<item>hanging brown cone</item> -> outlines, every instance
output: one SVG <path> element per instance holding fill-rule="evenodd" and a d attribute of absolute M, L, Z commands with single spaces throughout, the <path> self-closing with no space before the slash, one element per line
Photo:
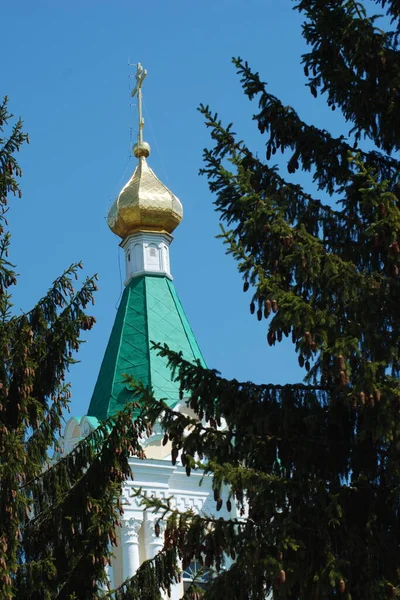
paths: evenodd
<path fill-rule="evenodd" d="M 155 535 L 156 537 L 160 537 L 160 525 L 158 521 L 155 524 L 154 529 Z"/>
<path fill-rule="evenodd" d="M 282 570 L 284 569 L 280 570 L 280 583 L 284 584 L 286 581 L 286 574 L 284 570 Z"/>
<path fill-rule="evenodd" d="M 164 446 L 168 443 L 169 437 L 167 433 L 165 433 L 165 434 L 162 441 L 162 445 Z"/>
<path fill-rule="evenodd" d="M 392 265 L 391 268 L 391 275 L 394 279 L 395 278 L 397 277 L 399 273 L 399 269 L 397 265 Z"/>
<path fill-rule="evenodd" d="M 275 344 L 276 339 L 276 335 L 275 331 L 269 330 L 267 336 L 267 340 L 269 345 L 271 346 Z"/>
<path fill-rule="evenodd" d="M 382 203 L 380 203 L 378 207 L 379 212 L 381 216 L 385 216 L 387 211 L 386 208 L 386 206 Z"/>
<path fill-rule="evenodd" d="M 366 396 L 364 392 L 360 392 L 359 396 L 361 405 L 365 406 Z"/>
<path fill-rule="evenodd" d="M 302 257 L 301 260 L 301 265 L 303 269 L 306 269 L 307 267 L 307 261 L 305 257 Z"/>
<path fill-rule="evenodd" d="M 345 360 L 343 356 L 341 355 L 339 355 L 336 360 L 336 364 L 339 371 L 343 371 L 345 368 Z"/>
<path fill-rule="evenodd" d="M 254 314 L 255 310 L 255 303 L 252 301 L 250 304 L 250 310 L 251 314 Z"/>
<path fill-rule="evenodd" d="M 373 394 L 370 394 L 369 397 L 369 406 L 372 408 L 376 407 L 375 406 L 375 399 Z"/>
<path fill-rule="evenodd" d="M 346 588 L 345 582 L 342 578 L 339 582 L 339 592 L 343 594 L 344 593 Z"/>
<path fill-rule="evenodd" d="M 340 387 L 345 387 L 347 384 L 347 376 L 345 372 L 345 371 L 341 370 L 339 374 L 339 383 Z"/>
<path fill-rule="evenodd" d="M 278 330 L 277 335 L 278 342 L 281 342 L 282 341 L 283 333 L 282 335 L 282 330 Z"/>
<path fill-rule="evenodd" d="M 298 358 L 299 366 L 302 368 L 304 365 L 304 356 L 300 354 Z"/>
<path fill-rule="evenodd" d="M 275 300 L 272 300 L 271 304 L 272 310 L 275 314 L 276 313 L 278 309 L 278 305 L 277 300 L 273 299 Z"/>
<path fill-rule="evenodd" d="M 291 236 L 285 236 L 283 239 L 284 246 L 287 248 L 289 248 L 293 243 L 293 237 Z"/>
<path fill-rule="evenodd" d="M 246 292 L 248 291 L 249 287 L 249 282 L 247 281 L 245 281 L 243 285 L 243 291 Z"/>
<path fill-rule="evenodd" d="M 260 322 L 262 319 L 262 311 L 260 307 L 257 312 L 257 318 Z"/>
<path fill-rule="evenodd" d="M 375 389 L 375 399 L 378 403 L 381 399 L 381 392 L 378 388 L 376 391 Z"/>
<path fill-rule="evenodd" d="M 174 466 L 175 466 L 178 455 L 178 449 L 177 447 L 173 447 L 171 453 L 171 461 Z"/>
<path fill-rule="evenodd" d="M 267 319 L 271 312 L 271 302 L 269 299 L 265 301 L 264 308 L 264 317 Z"/>
<path fill-rule="evenodd" d="M 311 367 L 310 362 L 311 361 L 307 360 L 305 362 L 305 367 L 307 371 L 308 372 L 309 372 Z"/>
<path fill-rule="evenodd" d="M 388 594 L 390 598 L 395 598 L 397 594 L 397 591 L 395 586 L 389 585 Z"/>
<path fill-rule="evenodd" d="M 305 341 L 308 346 L 310 346 L 312 342 L 312 337 L 310 332 L 308 331 L 306 332 L 305 333 Z"/>

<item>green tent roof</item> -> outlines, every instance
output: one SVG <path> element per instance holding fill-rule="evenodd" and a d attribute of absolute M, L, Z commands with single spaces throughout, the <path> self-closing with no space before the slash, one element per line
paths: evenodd
<path fill-rule="evenodd" d="M 199 359 L 201 364 L 205 366 L 204 360 L 172 282 L 166 277 L 144 275 L 131 280 L 124 291 L 87 414 L 102 420 L 124 408 L 127 403 L 131 401 L 131 394 L 124 382 L 124 374 L 128 374 L 148 386 L 152 387 L 155 397 L 165 399 L 172 408 L 179 399 L 179 384 L 171 379 L 171 372 L 166 363 L 151 347 L 151 341 L 165 343 L 173 350 L 181 351 L 185 359 L 192 361 Z"/>

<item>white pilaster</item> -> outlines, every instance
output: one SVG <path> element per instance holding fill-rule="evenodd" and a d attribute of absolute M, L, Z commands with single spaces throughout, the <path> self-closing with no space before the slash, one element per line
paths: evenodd
<path fill-rule="evenodd" d="M 144 522 L 145 544 L 146 558 L 149 559 L 153 558 L 156 554 L 162 550 L 164 543 L 164 535 L 166 527 L 166 522 L 159 519 L 158 515 L 146 513 Z"/>
<path fill-rule="evenodd" d="M 171 279 L 169 252 L 169 246 L 172 240 L 172 236 L 167 233 L 143 232 L 137 232 L 124 239 L 121 245 L 125 252 L 126 277 L 125 286 L 134 277 L 144 274 L 156 274 L 166 276 Z"/>
<path fill-rule="evenodd" d="M 142 515 L 137 515 L 137 516 L 124 519 L 122 522 L 122 543 L 123 565 L 123 576 L 124 580 L 127 578 L 132 577 L 140 566 L 139 547 L 139 534 L 142 524 Z"/>

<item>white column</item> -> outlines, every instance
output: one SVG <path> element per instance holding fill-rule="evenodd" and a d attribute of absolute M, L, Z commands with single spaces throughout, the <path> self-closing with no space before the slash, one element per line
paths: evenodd
<path fill-rule="evenodd" d="M 149 559 L 153 558 L 157 553 L 161 551 L 164 545 L 164 535 L 166 527 L 166 522 L 158 519 L 157 515 L 146 513 L 145 518 L 144 525 L 146 558 Z M 182 596 L 182 583 L 171 584 L 171 594 L 162 593 L 162 597 L 168 600 L 179 600 Z"/>
<path fill-rule="evenodd" d="M 166 527 L 166 522 L 161 520 L 154 514 L 150 515 L 146 513 L 144 525 L 146 558 L 149 559 L 153 558 L 156 554 L 162 550 L 164 543 L 164 535 Z"/>
<path fill-rule="evenodd" d="M 131 517 L 122 521 L 122 543 L 123 565 L 123 577 L 124 581 L 127 577 L 132 577 L 140 566 L 139 549 L 139 532 L 142 524 L 142 520 L 136 517 Z"/>

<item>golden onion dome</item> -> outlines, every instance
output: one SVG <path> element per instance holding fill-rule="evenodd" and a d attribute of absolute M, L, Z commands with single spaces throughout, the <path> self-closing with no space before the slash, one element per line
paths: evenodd
<path fill-rule="evenodd" d="M 111 230 L 123 239 L 132 234 L 139 231 L 151 231 L 172 233 L 182 220 L 183 214 L 183 208 L 179 200 L 157 177 L 147 163 L 146 158 L 150 152 L 150 146 L 142 141 L 135 145 L 133 151 L 139 162 L 131 178 L 122 190 L 110 209 L 108 215 L 108 224 Z"/>

